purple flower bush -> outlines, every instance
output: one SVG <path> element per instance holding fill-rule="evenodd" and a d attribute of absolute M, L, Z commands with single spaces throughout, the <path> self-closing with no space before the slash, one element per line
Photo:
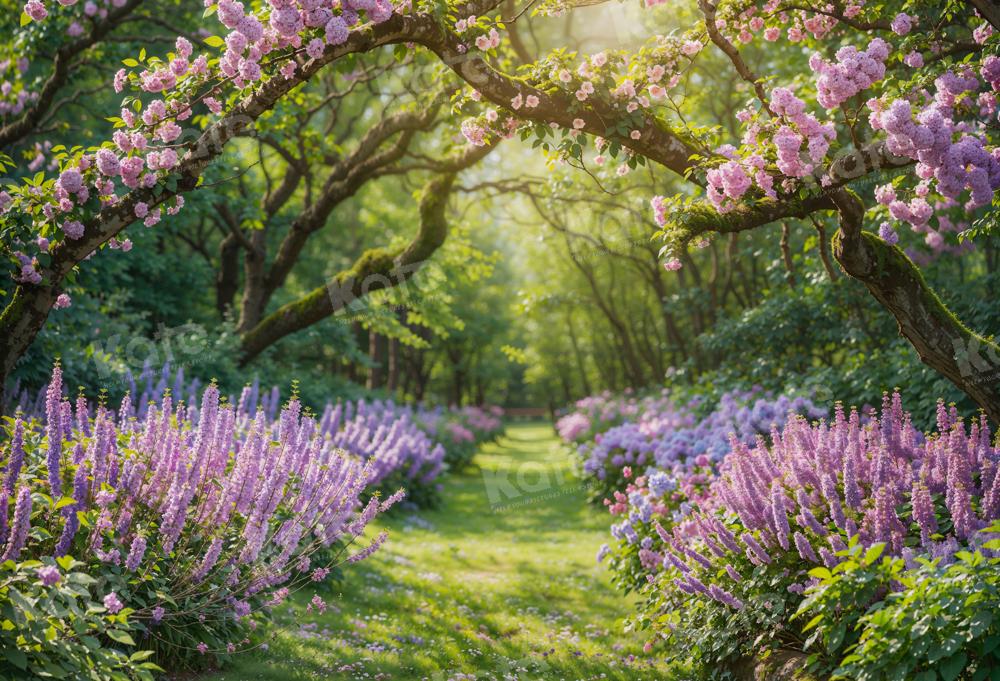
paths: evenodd
<path fill-rule="evenodd" d="M 371 520 L 403 497 L 401 491 L 384 499 L 373 494 L 366 503 L 362 498 L 383 472 L 380 456 L 357 457 L 337 447 L 316 418 L 303 414 L 299 402 L 292 398 L 271 421 L 261 406 L 252 414 L 221 400 L 216 386 L 206 387 L 198 404 L 175 406 L 169 393 L 137 418 L 127 395 L 116 414 L 99 404 L 92 412 L 83 397 L 74 404 L 62 396 L 61 369 L 57 366 L 47 390 L 44 419 L 16 417 L 9 423 L 0 458 L 3 464 L 0 494 L 0 571 L 18 570 L 17 562 L 32 561 L 37 567 L 70 557 L 86 566 L 92 600 L 101 602 L 111 617 L 125 615 L 139 633 L 139 644 L 170 660 L 173 668 L 204 658 L 191 652 L 202 642 L 212 654 L 248 648 L 252 632 L 293 589 L 334 566 L 366 557 L 385 541 L 382 535 L 369 543 L 362 538 Z M 40 580 L 50 584 L 54 578 L 49 570 Z M 360 542 L 365 546 L 352 554 L 349 547 Z"/>
<path fill-rule="evenodd" d="M 706 456 L 710 462 L 719 462 L 730 450 L 730 435 L 734 434 L 740 442 L 751 443 L 759 436 L 768 434 L 773 427 L 783 425 L 788 414 L 801 413 L 815 418 L 826 414 L 806 398 L 770 397 L 756 389 L 745 392 L 733 392 L 722 395 L 716 408 L 702 419 L 697 415 L 702 406 L 700 397 L 679 405 L 667 392 L 637 400 L 627 400 L 623 406 L 605 411 L 622 415 L 624 422 L 594 435 L 593 440 L 580 445 L 577 450 L 583 461 L 582 470 L 584 478 L 593 486 L 595 499 L 607 499 L 616 491 L 624 489 L 628 483 L 625 471 L 662 471 L 676 479 L 686 474 L 700 456 Z"/>
<path fill-rule="evenodd" d="M 362 402 L 328 405 L 320 422 L 320 432 L 332 446 L 356 455 L 367 462 L 371 470 L 370 484 L 377 488 L 405 486 L 412 501 L 424 506 L 436 504 L 436 480 L 445 469 L 443 446 L 435 443 L 416 423 L 408 410 L 400 410 L 391 402 Z"/>
<path fill-rule="evenodd" d="M 588 415 L 578 411 L 574 411 L 558 419 L 556 426 L 557 433 L 562 440 L 569 442 L 576 442 L 582 440 L 591 430 L 591 422 Z"/>
<path fill-rule="evenodd" d="M 587 397 L 577 401 L 572 411 L 560 418 L 556 424 L 557 431 L 562 439 L 568 442 L 581 443 L 592 439 L 596 434 L 604 432 L 649 409 L 644 409 L 642 403 L 646 400 L 636 400 L 628 390 L 624 396 L 617 396 L 606 390 L 602 394 Z"/>
<path fill-rule="evenodd" d="M 722 665 L 778 647 L 801 649 L 806 622 L 792 617 L 808 590 L 818 588 L 822 577 L 860 550 L 878 547 L 889 557 L 898 557 L 911 570 L 930 559 L 946 566 L 964 551 L 982 549 L 995 535 L 988 529 L 1000 516 L 1000 449 L 991 445 L 991 433 L 984 417 L 966 425 L 953 408 L 938 407 L 936 432 L 925 436 L 913 426 L 897 395 L 885 398 L 880 414 L 865 420 L 854 410 L 848 415 L 839 404 L 831 421 L 810 422 L 797 415 L 749 445 L 734 434 L 730 451 L 717 466 L 718 474 L 695 485 L 683 479 L 680 494 L 656 472 L 617 499 L 617 512 L 628 515 L 616 532 L 631 547 L 635 522 L 652 523 L 657 533 L 634 538 L 645 569 L 645 601 L 638 620 L 684 651 L 696 650 L 703 664 Z M 649 512 L 650 499 L 661 500 Z"/>
<path fill-rule="evenodd" d="M 703 406 L 699 397 L 679 406 L 664 392 L 659 398 L 642 400 L 643 412 L 634 420 L 597 435 L 591 447 L 581 446 L 580 451 L 585 457 L 583 472 L 591 483 L 595 499 L 600 499 L 617 520 L 611 528 L 613 542 L 601 548 L 598 560 L 608 559 L 614 582 L 626 592 L 642 588 L 663 563 L 663 555 L 654 549 L 660 542 L 656 528 L 680 522 L 701 502 L 716 476 L 719 464 L 729 452 L 735 442 L 751 444 L 777 427 L 781 427 L 791 414 L 805 414 L 813 418 L 827 414 L 806 398 L 781 396 L 774 398 L 756 390 L 724 393 L 715 408 L 701 419 L 696 414 Z"/>
<path fill-rule="evenodd" d="M 460 468 L 469 462 L 481 444 L 494 440 L 503 433 L 502 410 L 498 407 L 431 408 L 396 404 L 390 400 L 357 400 L 327 404 L 318 419 L 318 435 L 328 439 L 332 445 L 352 454 L 369 463 L 371 479 L 365 495 L 375 490 L 388 496 L 401 487 L 406 490 L 407 501 L 423 506 L 435 505 L 437 498 L 438 479 L 447 468 Z M 173 370 L 169 363 L 157 369 L 147 364 L 136 377 L 129 371 L 124 372 L 122 382 L 129 395 L 139 395 L 139 400 L 124 400 L 119 417 L 144 421 L 155 406 L 162 405 L 169 398 L 186 400 L 185 415 L 190 422 L 197 423 L 199 414 L 198 399 L 201 383 L 197 378 L 186 380 L 183 366 Z M 242 440 L 260 412 L 267 423 L 274 422 L 281 410 L 281 395 L 279 389 L 262 390 L 256 380 L 237 395 L 230 395 L 226 400 L 235 407 L 234 437 Z M 15 388 L 13 401 L 22 413 L 45 419 L 47 387 L 36 395 Z M 91 409 L 92 405 L 78 401 L 77 409 Z"/>

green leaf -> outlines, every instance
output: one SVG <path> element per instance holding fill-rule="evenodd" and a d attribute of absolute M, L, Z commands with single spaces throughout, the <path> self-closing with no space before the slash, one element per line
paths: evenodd
<path fill-rule="evenodd" d="M 819 614 L 810 620 L 803 628 L 803 632 L 809 631 L 823 620 L 823 615 Z"/>
<path fill-rule="evenodd" d="M 224 46 L 225 42 L 221 37 L 212 35 L 207 37 L 202 40 L 207 45 L 211 47 L 219 47 Z"/>
<path fill-rule="evenodd" d="M 15 666 L 22 670 L 27 670 L 27 657 L 25 653 L 19 649 L 13 648 L 4 651 L 4 657 Z"/>
<path fill-rule="evenodd" d="M 107 631 L 107 635 L 112 639 L 118 642 L 132 646 L 136 645 L 133 639 L 126 631 L 115 629 L 111 629 Z"/>
<path fill-rule="evenodd" d="M 136 59 L 132 58 L 125 58 L 122 62 L 125 66 L 130 67 L 136 67 L 140 64 Z"/>
<path fill-rule="evenodd" d="M 820 566 L 812 569 L 808 571 L 809 575 L 821 580 L 826 580 L 831 578 L 832 574 L 828 568 Z"/>
<path fill-rule="evenodd" d="M 827 648 L 829 652 L 833 653 L 839 649 L 843 642 L 846 631 L 846 624 L 841 622 L 831 630 L 826 642 Z"/>
<path fill-rule="evenodd" d="M 881 556 L 884 550 L 885 545 L 881 543 L 872 546 L 865 552 L 864 559 L 864 563 L 871 564 Z"/>
<path fill-rule="evenodd" d="M 58 510 L 65 507 L 75 504 L 76 500 L 73 498 L 68 496 L 64 496 L 54 505 L 54 510 Z"/>
<path fill-rule="evenodd" d="M 31 23 L 32 19 L 26 12 L 22 12 L 20 19 L 20 26 L 23 27 L 30 23 Z"/>
<path fill-rule="evenodd" d="M 951 657 L 940 665 L 939 671 L 942 677 L 946 681 L 955 681 L 964 669 L 968 658 L 964 652 L 959 652 Z"/>

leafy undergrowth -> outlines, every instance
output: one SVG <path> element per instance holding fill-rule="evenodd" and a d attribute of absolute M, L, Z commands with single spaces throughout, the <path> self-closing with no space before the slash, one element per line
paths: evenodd
<path fill-rule="evenodd" d="M 507 438 L 485 447 L 469 472 L 447 477 L 440 509 L 382 520 L 391 533 L 387 547 L 348 573 L 345 580 L 319 595 L 330 604 L 323 614 L 306 608 L 314 591 L 300 592 L 291 607 L 280 613 L 278 632 L 265 651 L 238 655 L 229 667 L 204 681 L 339 679 L 548 679 L 663 679 L 668 673 L 663 662 L 641 653 L 642 637 L 621 632 L 621 621 L 631 605 L 614 590 L 595 556 L 607 533 L 607 518 L 584 502 L 586 492 L 570 474 L 570 457 L 557 443 L 548 424 L 512 425 Z"/>

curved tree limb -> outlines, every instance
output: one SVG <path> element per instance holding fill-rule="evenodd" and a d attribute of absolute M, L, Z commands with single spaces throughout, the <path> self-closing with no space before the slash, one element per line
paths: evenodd
<path fill-rule="evenodd" d="M 240 363 L 245 366 L 263 351 L 284 337 L 347 309 L 352 303 L 375 291 L 400 285 L 412 277 L 444 242 L 447 236 L 448 228 L 445 212 L 456 176 L 456 172 L 449 172 L 434 179 L 426 185 L 420 203 L 420 224 L 417 234 L 406 246 L 392 250 L 380 247 L 367 250 L 358 258 L 350 269 L 340 272 L 325 285 L 318 287 L 298 300 L 288 303 L 267 316 L 243 336 Z M 462 156 L 465 167 L 471 166 L 489 153 L 493 147 L 483 147 L 466 151 Z"/>
<path fill-rule="evenodd" d="M 310 79 L 329 64 L 349 54 L 367 52 L 382 46 L 440 35 L 441 29 L 436 19 L 430 15 L 418 14 L 411 16 L 395 15 L 381 24 L 367 26 L 351 32 L 346 42 L 335 46 L 329 44 L 321 56 L 303 63 L 292 78 L 272 78 L 243 99 L 240 103 L 204 130 L 190 146 L 170 176 L 177 188 L 171 190 L 162 185 L 132 190 L 112 206 L 108 206 L 84 223 L 84 233 L 80 239 L 60 242 L 52 250 L 50 263 L 40 271 L 43 279 L 40 284 L 19 284 L 0 316 L 0 386 L 4 383 L 18 361 L 40 330 L 61 290 L 61 282 L 81 261 L 136 220 L 135 206 L 145 202 L 151 209 L 196 188 L 204 171 L 223 151 L 228 142 L 249 130 L 256 120 L 296 87 Z M 479 0 L 468 4 L 480 14 L 498 5 L 501 0 Z"/>
<path fill-rule="evenodd" d="M 436 104 L 419 111 L 409 111 L 398 113 L 384 119 L 365 134 L 355 150 L 333 165 L 316 198 L 296 217 L 279 245 L 273 261 L 266 271 L 263 259 L 254 262 L 255 276 L 247 276 L 238 326 L 241 331 L 250 330 L 259 323 L 274 292 L 282 286 L 298 259 L 310 236 L 324 226 L 335 208 L 353 195 L 368 181 L 377 176 L 381 170 L 400 159 L 406 152 L 418 130 L 425 129 L 434 122 L 438 108 Z M 398 134 L 398 140 L 386 150 L 378 151 L 381 146 Z"/>

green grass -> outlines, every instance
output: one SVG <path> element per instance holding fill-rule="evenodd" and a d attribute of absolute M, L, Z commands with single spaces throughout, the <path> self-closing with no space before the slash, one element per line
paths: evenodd
<path fill-rule="evenodd" d="M 584 491 L 573 476 L 570 456 L 558 443 L 549 424 L 511 425 L 506 438 L 481 450 L 470 470 L 446 477 L 440 509 L 398 515 L 381 523 L 391 532 L 387 546 L 370 559 L 349 568 L 331 592 L 320 592 L 331 607 L 322 615 L 304 610 L 311 593 L 300 593 L 291 607 L 281 611 L 268 652 L 238 654 L 224 671 L 207 677 L 212 681 L 339 679 L 664 679 L 666 671 L 641 652 L 644 636 L 622 632 L 622 618 L 629 613 L 629 603 L 610 584 L 605 568 L 595 563 L 595 554 L 608 535 L 609 516 L 585 502 Z"/>

